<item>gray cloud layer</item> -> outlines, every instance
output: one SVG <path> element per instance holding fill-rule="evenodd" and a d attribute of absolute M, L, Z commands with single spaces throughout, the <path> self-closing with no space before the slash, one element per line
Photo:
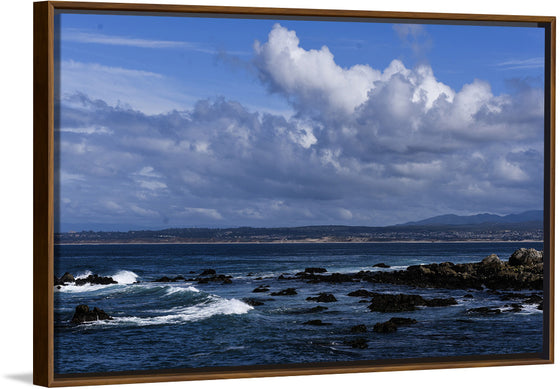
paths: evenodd
<path fill-rule="evenodd" d="M 494 96 L 488 83 L 477 79 L 457 91 L 438 81 L 428 65 L 409 70 L 397 59 L 382 71 L 364 65 L 341 69 L 327 47 L 309 51 L 301 48 L 296 33 L 276 24 L 265 43 L 255 43 L 254 65 L 264 86 L 288 99 L 295 113 L 291 118 L 251 111 L 237 102 L 222 98 L 198 101 L 192 109 L 153 115 L 97 100 L 80 93 L 65 96 L 61 106 L 60 129 L 60 209 L 62 219 L 67 222 L 86 220 L 104 223 L 162 226 L 277 226 L 321 224 L 382 225 L 407 221 L 449 212 L 466 213 L 486 212 L 507 213 L 542 207 L 543 163 L 543 92 L 519 82 L 517 94 Z"/>

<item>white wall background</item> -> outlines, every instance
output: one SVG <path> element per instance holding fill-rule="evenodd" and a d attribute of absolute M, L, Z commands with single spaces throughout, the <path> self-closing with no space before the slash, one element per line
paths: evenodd
<path fill-rule="evenodd" d="M 32 0 L 13 0 L 3 3 L 0 22 L 1 40 L 0 129 L 1 133 L 0 144 L 0 261 L 2 268 L 0 275 L 1 298 L 0 313 L 0 386 L 4 388 L 30 387 L 32 379 L 32 178 Z M 359 387 L 432 389 L 445 388 L 461 389 L 466 388 L 554 388 L 560 381 L 560 368 L 556 365 L 462 369 L 426 371 L 334 375 L 270 378 L 128 385 L 127 388 L 177 388 L 187 386 L 191 389 L 213 389 L 226 387 L 230 389 L 283 388 L 316 387 L 320 388 Z M 192 0 L 193 4 L 317 8 L 399 11 L 543 15 L 559 15 L 560 3 L 550 0 L 515 1 L 509 0 L 473 0 L 458 2 L 447 0 L 431 0 L 415 1 L 405 0 L 379 1 L 351 0 Z M 148 2 L 187 4 L 189 0 L 153 0 Z M 560 280 L 557 270 L 555 279 Z"/>

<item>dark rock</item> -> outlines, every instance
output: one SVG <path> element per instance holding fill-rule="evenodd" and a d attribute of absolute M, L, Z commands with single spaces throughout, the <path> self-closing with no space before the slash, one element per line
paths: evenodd
<path fill-rule="evenodd" d="M 310 268 L 305 268 L 305 273 L 324 273 L 328 271 L 324 268 L 316 267 L 308 267 Z"/>
<path fill-rule="evenodd" d="M 357 297 L 371 297 L 375 296 L 376 293 L 372 292 L 362 289 L 352 292 L 349 293 L 348 296 Z"/>
<path fill-rule="evenodd" d="M 265 305 L 263 304 L 265 303 L 261 301 L 256 299 L 250 298 L 243 298 L 242 301 L 249 305 L 254 307 L 259 306 Z"/>
<path fill-rule="evenodd" d="M 500 260 L 496 254 L 492 254 L 483 259 L 479 265 L 478 271 L 479 275 L 487 276 L 490 275 L 490 276 L 500 271 L 504 267 L 505 263 Z"/>
<path fill-rule="evenodd" d="M 537 307 L 537 309 L 542 311 L 543 309 L 543 303 L 540 303 Z"/>
<path fill-rule="evenodd" d="M 309 321 L 302 323 L 305 325 L 322 326 L 332 325 L 330 324 L 332 323 L 325 323 L 321 321 L 323 320 L 309 320 Z"/>
<path fill-rule="evenodd" d="M 119 283 L 110 277 L 102 277 L 96 274 L 94 275 L 89 275 L 88 277 L 75 279 L 75 285 L 80 286 L 84 285 L 88 283 L 94 285 L 92 284 L 103 285 L 115 284 Z"/>
<path fill-rule="evenodd" d="M 251 292 L 256 293 L 262 293 L 267 292 L 271 289 L 268 288 L 268 286 L 262 285 L 256 288 Z"/>
<path fill-rule="evenodd" d="M 298 278 L 308 280 L 308 282 L 313 283 L 325 282 L 332 283 L 358 282 L 360 281 L 360 277 L 354 274 L 347 274 L 335 273 L 327 275 L 318 274 L 314 273 L 303 272 L 295 274 Z"/>
<path fill-rule="evenodd" d="M 337 300 L 333 294 L 327 293 L 320 293 L 319 296 L 315 297 L 308 297 L 306 300 L 310 301 L 323 302 L 323 303 L 336 302 Z"/>
<path fill-rule="evenodd" d="M 398 326 L 406 325 L 410 325 L 418 323 L 417 322 L 417 320 L 410 318 L 393 317 L 388 321 L 391 322 Z"/>
<path fill-rule="evenodd" d="M 364 338 L 358 338 L 348 341 L 343 342 L 353 348 L 361 349 L 365 349 L 368 348 L 368 344 L 366 339 Z"/>
<path fill-rule="evenodd" d="M 499 266 L 503 265 L 503 263 L 496 254 L 492 254 L 486 257 L 481 261 L 482 265 L 488 266 L 489 265 L 499 265 Z"/>
<path fill-rule="evenodd" d="M 172 279 L 166 276 L 164 276 L 162 277 L 157 279 L 152 282 L 171 282 L 172 280 Z"/>
<path fill-rule="evenodd" d="M 502 261 L 495 255 L 490 255 L 478 263 L 453 264 L 449 262 L 410 266 L 406 270 L 366 273 L 360 272 L 353 276 L 361 280 L 376 283 L 385 283 L 401 285 L 406 285 L 423 288 L 470 289 L 483 290 L 485 286 L 487 289 L 504 290 L 543 289 L 543 272 L 542 253 L 533 249 L 518 249 L 511 257 L 508 263 Z"/>
<path fill-rule="evenodd" d="M 63 285 L 66 283 L 70 283 L 75 282 L 75 277 L 71 274 L 67 272 L 59 279 L 59 283 Z"/>
<path fill-rule="evenodd" d="M 396 332 L 397 330 L 397 325 L 394 323 L 390 321 L 380 323 L 376 323 L 373 328 L 373 331 L 379 333 L 389 333 Z"/>
<path fill-rule="evenodd" d="M 479 308 L 475 308 L 469 309 L 468 308 L 467 313 L 477 313 L 487 315 L 496 314 L 500 314 L 501 312 L 502 311 L 498 308 L 481 307 Z"/>
<path fill-rule="evenodd" d="M 543 261 L 543 252 L 532 248 L 528 249 L 524 248 L 520 248 L 513 253 L 510 257 L 508 263 L 512 266 L 529 266 L 544 262 Z"/>
<path fill-rule="evenodd" d="M 297 295 L 296 289 L 294 288 L 289 288 L 276 292 L 271 293 L 272 296 L 284 296 Z"/>
<path fill-rule="evenodd" d="M 416 306 L 426 305 L 426 301 L 422 297 L 418 295 L 396 294 L 382 294 L 376 293 L 371 302 L 372 302 L 368 307 L 371 311 L 384 312 L 393 312 L 412 311 L 416 309 Z"/>
<path fill-rule="evenodd" d="M 431 307 L 441 307 L 453 305 L 458 305 L 457 301 L 453 298 L 433 298 L 435 299 L 426 300 L 426 306 Z"/>
<path fill-rule="evenodd" d="M 352 327 L 351 326 L 350 332 L 355 333 L 363 333 L 367 332 L 367 327 L 363 324 L 358 324 L 360 325 L 356 325 Z"/>
<path fill-rule="evenodd" d="M 223 284 L 231 284 L 232 282 L 231 280 L 232 276 L 228 275 L 227 276 L 223 274 L 219 274 L 217 275 L 213 275 L 205 277 L 200 276 L 200 277 L 195 278 L 195 282 L 196 281 L 200 284 L 205 284 L 211 282 L 220 282 Z"/>
<path fill-rule="evenodd" d="M 385 322 L 377 323 L 373 327 L 374 332 L 383 333 L 391 333 L 397 331 L 397 327 L 399 326 L 416 324 L 417 322 L 415 319 L 409 318 L 394 317 L 389 320 Z"/>
<path fill-rule="evenodd" d="M 390 266 L 385 264 L 386 263 L 378 263 L 372 266 L 373 267 L 386 268 L 390 268 Z"/>
<path fill-rule="evenodd" d="M 509 305 L 505 305 L 511 307 L 511 308 L 506 310 L 506 312 L 515 312 L 513 313 L 521 312 L 523 307 L 521 304 L 513 303 Z"/>
<path fill-rule="evenodd" d="M 164 276 L 162 277 L 157 279 L 152 282 L 175 282 L 186 281 L 186 279 L 182 276 L 177 276 L 173 278 L 167 277 L 168 276 Z"/>
<path fill-rule="evenodd" d="M 75 312 L 71 321 L 74 324 L 78 324 L 100 320 L 112 320 L 114 319 L 102 310 L 101 310 L 96 307 L 92 310 L 90 310 L 88 305 L 79 305 L 75 308 Z"/>
<path fill-rule="evenodd" d="M 329 309 L 328 308 L 328 307 L 321 306 L 318 306 L 311 308 L 307 311 L 310 313 L 316 313 L 321 312 Z"/>
<path fill-rule="evenodd" d="M 216 275 L 216 270 L 212 269 L 206 269 L 199 275 L 202 276 Z"/>
<path fill-rule="evenodd" d="M 531 304 L 539 304 L 543 302 L 543 298 L 544 297 L 534 294 L 530 296 L 527 296 L 523 301 L 524 303 Z"/>

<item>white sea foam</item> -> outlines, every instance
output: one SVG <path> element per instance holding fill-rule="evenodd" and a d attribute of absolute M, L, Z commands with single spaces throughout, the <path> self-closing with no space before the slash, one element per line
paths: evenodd
<path fill-rule="evenodd" d="M 93 285 L 88 283 L 80 286 L 78 286 L 73 283 L 72 284 L 57 286 L 55 287 L 55 291 L 66 293 L 83 293 L 96 291 L 107 288 L 112 285 Z"/>
<path fill-rule="evenodd" d="M 526 305 L 523 307 L 521 312 L 517 312 L 516 314 L 525 315 L 539 314 L 543 314 L 543 311 L 538 309 L 537 310 L 538 304 L 532 304 L 530 305 Z"/>
<path fill-rule="evenodd" d="M 199 293 L 201 291 L 200 290 L 192 286 L 183 287 L 177 286 L 170 286 L 166 287 L 166 295 L 171 295 L 180 293 L 189 292 Z"/>
<path fill-rule="evenodd" d="M 203 303 L 188 307 L 175 308 L 167 311 L 169 314 L 159 316 L 145 317 L 116 317 L 110 321 L 99 321 L 86 324 L 90 325 L 131 325 L 144 326 L 168 324 L 179 324 L 183 323 L 203 320 L 216 315 L 236 315 L 245 314 L 254 308 L 237 299 L 225 299 L 219 298 L 209 303 Z"/>
<path fill-rule="evenodd" d="M 127 284 L 132 284 L 137 281 L 138 275 L 135 273 L 131 271 L 126 270 L 122 270 L 111 276 L 114 280 L 118 282 L 118 284 L 129 285 Z"/>
<path fill-rule="evenodd" d="M 86 270 L 82 273 L 80 273 L 75 276 L 76 279 L 81 278 L 86 278 L 91 275 L 93 275 L 93 272 L 89 270 Z"/>

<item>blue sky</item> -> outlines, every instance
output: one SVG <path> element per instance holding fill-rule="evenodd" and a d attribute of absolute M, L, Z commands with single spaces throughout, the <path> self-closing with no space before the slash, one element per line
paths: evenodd
<path fill-rule="evenodd" d="M 389 225 L 446 213 L 469 214 L 484 212 L 504 214 L 542 208 L 544 43 L 543 28 L 345 22 L 73 14 L 62 14 L 57 17 L 60 70 L 57 132 L 60 158 L 57 167 L 59 227 L 62 231 L 87 229 L 124 230 L 139 228 L 314 225 L 319 224 Z"/>

